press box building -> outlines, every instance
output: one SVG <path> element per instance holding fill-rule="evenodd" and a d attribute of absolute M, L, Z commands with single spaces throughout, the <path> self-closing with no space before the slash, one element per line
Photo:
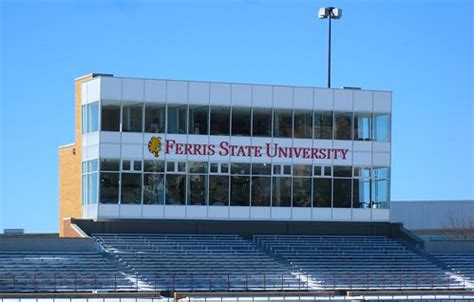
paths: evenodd
<path fill-rule="evenodd" d="M 60 233 L 65 236 L 71 235 L 68 218 L 82 218 L 97 221 L 131 219 L 161 220 L 165 219 L 265 221 L 389 221 L 391 144 L 391 92 L 354 89 L 335 89 L 287 86 L 126 78 L 103 74 L 92 74 L 76 79 L 75 110 L 75 143 L 60 147 Z"/>

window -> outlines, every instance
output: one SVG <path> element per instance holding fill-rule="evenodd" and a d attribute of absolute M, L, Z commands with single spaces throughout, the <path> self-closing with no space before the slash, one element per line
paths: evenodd
<path fill-rule="evenodd" d="M 311 207 L 311 178 L 307 177 L 306 178 L 300 177 L 294 177 L 293 180 L 293 206 L 296 207 Z"/>
<path fill-rule="evenodd" d="M 311 165 L 308 165 L 296 164 L 294 165 L 293 166 L 293 175 L 298 176 L 311 176 Z"/>
<path fill-rule="evenodd" d="M 383 114 L 379 115 L 374 115 L 374 140 L 381 142 L 386 142 L 390 141 L 390 116 L 387 114 Z"/>
<path fill-rule="evenodd" d="M 314 115 L 314 139 L 332 139 L 333 137 L 333 113 L 331 112 L 315 112 Z"/>
<path fill-rule="evenodd" d="M 229 197 L 229 176 L 209 175 L 209 205 L 218 206 L 216 205 L 223 206 L 227 206 Z"/>
<path fill-rule="evenodd" d="M 105 173 L 101 172 L 100 175 L 100 202 L 104 204 L 117 204 L 119 200 L 119 173 Z"/>
<path fill-rule="evenodd" d="M 206 205 L 207 195 L 207 181 L 208 175 L 197 175 L 193 174 L 188 176 L 189 187 L 188 192 L 188 204 L 193 205 Z"/>
<path fill-rule="evenodd" d="M 185 205 L 185 200 L 186 196 L 185 194 L 186 190 L 185 185 L 186 175 L 182 174 L 166 174 L 166 205 Z"/>
<path fill-rule="evenodd" d="M 120 104 L 109 104 L 102 102 L 101 113 L 101 131 L 120 131 Z"/>
<path fill-rule="evenodd" d="M 254 176 L 252 179 L 252 188 L 251 193 L 252 191 L 251 204 L 253 206 L 270 206 L 271 179 L 270 177 Z"/>
<path fill-rule="evenodd" d="M 312 138 L 312 112 L 310 111 L 295 111 L 294 118 L 294 137 L 297 138 Z"/>
<path fill-rule="evenodd" d="M 289 207 L 291 204 L 291 189 L 292 177 L 272 177 L 272 206 L 279 207 Z"/>
<path fill-rule="evenodd" d="M 153 104 L 145 104 L 145 132 L 150 133 L 165 133 L 165 105 Z"/>
<path fill-rule="evenodd" d="M 332 181 L 334 181 L 334 187 L 333 206 L 336 208 L 350 208 L 351 206 L 351 179 L 340 179 L 336 178 Z"/>
<path fill-rule="evenodd" d="M 291 110 L 287 110 L 277 109 L 278 110 L 274 110 L 274 132 L 273 130 L 274 137 L 284 137 L 291 138 L 292 136 L 292 112 Z"/>
<path fill-rule="evenodd" d="M 340 140 L 351 140 L 351 133 L 352 117 L 352 113 L 344 113 L 336 112 L 335 117 L 335 139 Z"/>
<path fill-rule="evenodd" d="M 332 179 L 330 178 L 314 178 L 313 181 L 313 206 L 316 207 L 331 207 L 332 191 Z"/>
<path fill-rule="evenodd" d="M 121 178 L 121 204 L 141 204 L 141 195 L 142 185 L 141 181 L 142 175 L 139 173 L 122 173 Z"/>
<path fill-rule="evenodd" d="M 99 115 L 99 103 L 95 102 L 85 105 L 82 106 L 82 134 L 85 134 L 98 131 Z"/>
<path fill-rule="evenodd" d="M 389 194 L 389 185 L 388 180 L 383 180 L 377 179 L 372 181 L 372 198 L 373 202 L 372 207 L 375 208 L 388 208 Z"/>
<path fill-rule="evenodd" d="M 88 204 L 96 204 L 98 196 L 97 197 L 98 189 L 98 173 L 91 173 L 87 175 L 87 180 L 88 200 Z"/>
<path fill-rule="evenodd" d="M 160 205 L 164 204 L 164 174 L 149 174 L 144 174 L 144 179 L 143 194 L 144 204 L 160 204 Z"/>
<path fill-rule="evenodd" d="M 356 113 L 354 117 L 354 140 L 362 140 L 367 141 L 371 140 L 372 119 L 370 114 Z"/>
<path fill-rule="evenodd" d="M 188 162 L 188 172 L 194 174 L 207 174 L 208 168 L 208 163 L 206 162 Z"/>
<path fill-rule="evenodd" d="M 251 109 L 249 108 L 234 108 L 236 107 L 232 108 L 232 135 L 235 136 L 250 136 L 251 134 Z"/>
<path fill-rule="evenodd" d="M 370 206 L 371 195 L 370 192 L 371 186 L 370 181 L 369 179 L 365 180 L 361 179 L 354 179 L 353 182 L 353 207 L 356 208 L 369 208 Z"/>
<path fill-rule="evenodd" d="M 271 175 L 271 164 L 263 163 L 255 163 L 253 164 L 252 165 L 252 174 L 255 175 Z"/>
<path fill-rule="evenodd" d="M 333 167 L 334 171 L 334 176 L 337 177 L 352 177 L 352 167 L 350 166 L 335 166 Z"/>
<path fill-rule="evenodd" d="M 248 163 L 231 163 L 231 174 L 240 174 L 249 175 L 250 173 L 250 164 Z"/>
<path fill-rule="evenodd" d="M 100 170 L 103 171 L 119 171 L 120 169 L 120 160 L 118 159 L 106 159 L 102 158 L 101 160 L 100 158 Z"/>
<path fill-rule="evenodd" d="M 230 133 L 229 129 L 230 125 L 230 108 L 222 107 L 211 107 L 211 129 L 210 134 L 213 135 L 229 135 Z"/>
<path fill-rule="evenodd" d="M 208 135 L 209 133 L 208 129 L 209 115 L 209 106 L 189 106 L 189 134 L 202 135 Z"/>
<path fill-rule="evenodd" d="M 164 161 L 152 160 L 145 160 L 144 163 L 144 171 L 146 172 L 163 173 L 164 171 L 164 166 L 165 162 Z"/>
<path fill-rule="evenodd" d="M 252 132 L 253 136 L 262 137 L 271 137 L 272 135 L 272 113 L 271 109 L 253 109 L 253 130 Z"/>
<path fill-rule="evenodd" d="M 187 105 L 168 105 L 167 112 L 167 133 L 174 134 L 187 134 Z"/>
<path fill-rule="evenodd" d="M 127 132 L 143 132 L 142 121 L 143 107 L 143 103 L 137 104 L 123 104 L 122 123 L 122 131 Z"/>
<path fill-rule="evenodd" d="M 250 176 L 231 176 L 231 193 L 230 206 L 250 206 Z"/>

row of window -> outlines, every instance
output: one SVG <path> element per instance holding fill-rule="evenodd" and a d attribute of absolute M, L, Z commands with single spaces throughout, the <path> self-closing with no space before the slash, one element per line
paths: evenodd
<path fill-rule="evenodd" d="M 188 105 L 134 104 L 102 104 L 100 112 L 101 120 L 100 131 L 113 131 L 180 134 L 270 137 L 322 139 L 390 141 L 390 115 L 384 114 L 301 110 L 225 107 L 196 106 Z M 83 133 L 99 131 L 99 102 L 82 106 L 83 122 Z"/>
<path fill-rule="evenodd" d="M 189 162 L 160 162 L 153 169 L 147 170 L 146 160 L 142 173 L 141 161 L 122 161 L 122 165 L 118 164 L 110 164 L 110 160 L 101 160 L 100 171 L 95 163 L 85 163 L 83 169 L 83 202 L 87 204 L 100 202 L 106 204 L 143 204 L 237 206 L 312 207 L 371 208 L 386 208 L 389 200 L 389 172 L 387 167 L 378 168 L 341 166 L 327 167 L 304 165 L 285 165 L 253 164 L 227 163 Z"/>

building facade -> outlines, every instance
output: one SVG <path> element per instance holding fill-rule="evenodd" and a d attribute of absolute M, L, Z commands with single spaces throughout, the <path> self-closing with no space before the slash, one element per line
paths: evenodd
<path fill-rule="evenodd" d="M 97 220 L 124 219 L 179 219 L 341 221 L 389 221 L 391 143 L 391 92 L 354 89 L 331 89 L 321 88 L 125 78 L 93 74 L 76 80 L 76 144 L 61 149 L 60 166 L 60 188 L 61 217 L 79 217 Z M 65 166 L 73 148 L 75 157 L 70 169 Z M 72 202 L 76 208 L 73 213 L 66 213 Z"/>

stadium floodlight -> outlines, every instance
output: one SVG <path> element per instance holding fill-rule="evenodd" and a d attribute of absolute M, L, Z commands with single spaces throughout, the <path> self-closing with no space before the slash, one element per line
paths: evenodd
<path fill-rule="evenodd" d="M 323 8 L 320 8 L 318 12 L 318 18 L 321 19 L 328 19 L 328 88 L 332 87 L 331 86 L 331 20 L 334 19 L 340 19 L 342 15 L 342 9 L 337 8 L 333 7 L 327 7 Z"/>

